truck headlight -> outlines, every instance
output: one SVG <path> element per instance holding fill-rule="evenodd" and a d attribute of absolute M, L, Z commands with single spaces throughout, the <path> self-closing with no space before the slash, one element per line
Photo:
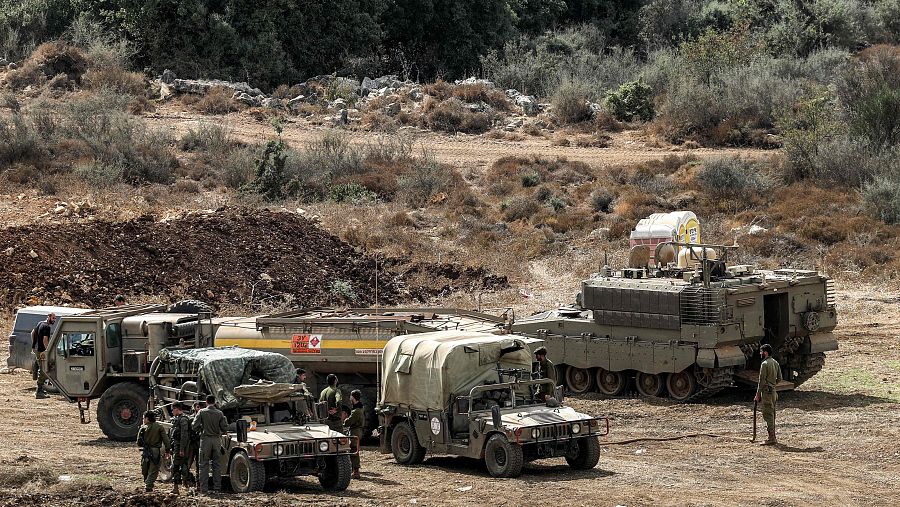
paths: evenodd
<path fill-rule="evenodd" d="M 575 434 L 579 434 L 581 430 L 581 424 L 579 423 L 574 423 L 571 428 L 572 433 Z"/>
<path fill-rule="evenodd" d="M 273 454 L 276 456 L 281 456 L 284 452 L 284 448 L 283 446 L 279 444 L 275 444 L 273 447 Z"/>
<path fill-rule="evenodd" d="M 320 452 L 327 452 L 329 448 L 329 444 L 328 442 L 323 440 L 324 441 L 320 441 L 318 446 Z"/>
<path fill-rule="evenodd" d="M 539 428 L 534 428 L 531 433 L 531 437 L 536 440 L 540 438 L 541 433 Z"/>

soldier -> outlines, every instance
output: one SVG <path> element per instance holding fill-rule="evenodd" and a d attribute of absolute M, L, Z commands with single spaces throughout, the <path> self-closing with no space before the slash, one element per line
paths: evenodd
<path fill-rule="evenodd" d="M 192 429 L 200 433 L 199 475 L 197 479 L 197 488 L 202 495 L 208 492 L 210 465 L 212 469 L 214 493 L 220 493 L 222 477 L 221 470 L 222 437 L 227 431 L 227 420 L 223 413 L 217 408 L 215 396 L 209 395 L 206 400 L 207 406 L 199 411 L 192 424 Z"/>
<path fill-rule="evenodd" d="M 546 384 L 541 384 L 538 396 L 541 401 L 546 401 L 554 395 L 554 389 L 558 382 L 556 369 L 553 363 L 547 357 L 547 352 L 545 347 L 541 346 L 534 351 L 536 362 L 535 371 L 538 375 L 538 378 L 547 378 L 553 380 L 553 387 Z"/>
<path fill-rule="evenodd" d="M 765 344 L 760 347 L 760 355 L 763 360 L 760 369 L 758 388 L 754 400 L 762 403 L 762 412 L 767 428 L 768 434 L 768 438 L 762 445 L 772 445 L 777 444 L 775 429 L 775 413 L 777 397 L 776 387 L 778 383 L 782 381 L 782 377 L 780 365 L 775 359 L 771 357 L 772 352 L 772 348 L 770 344 Z"/>
<path fill-rule="evenodd" d="M 51 334 L 51 330 L 56 318 L 55 313 L 50 313 L 45 321 L 39 323 L 32 332 L 32 350 L 35 358 L 33 368 L 35 375 L 36 384 L 35 399 L 47 398 L 44 387 L 47 377 L 41 366 L 41 362 L 44 358 Z"/>
<path fill-rule="evenodd" d="M 352 479 L 360 479 L 360 468 L 359 445 L 364 435 L 365 421 L 365 417 L 363 405 L 361 402 L 361 391 L 357 389 L 351 392 L 350 397 L 352 408 L 348 412 L 345 405 L 345 411 L 348 415 L 344 418 L 343 425 L 345 429 L 345 434 L 356 438 L 352 445 L 351 449 L 355 454 L 351 455 L 351 462 L 353 469 Z"/>
<path fill-rule="evenodd" d="M 307 380 L 307 371 L 303 368 L 297 368 L 296 373 L 295 384 L 299 384 L 301 383 L 305 384 Z"/>
<path fill-rule="evenodd" d="M 120 307 L 125 305 L 126 304 L 126 300 L 124 296 L 124 295 L 119 294 L 115 296 L 114 300 L 114 304 L 116 307 Z"/>
<path fill-rule="evenodd" d="M 322 390 L 319 398 L 319 402 L 327 402 L 327 415 L 326 424 L 334 431 L 341 432 L 342 426 L 340 416 L 338 412 L 342 399 L 342 395 L 338 385 L 338 378 L 334 373 L 327 376 L 328 387 Z"/>
<path fill-rule="evenodd" d="M 165 446 L 165 458 L 168 459 L 171 448 L 171 442 L 168 434 L 156 420 L 156 413 L 152 411 L 146 411 L 143 417 L 144 425 L 140 428 L 137 439 L 137 444 L 142 450 L 141 469 L 146 492 L 152 491 L 159 472 L 161 461 L 163 457 L 161 448 Z"/>
<path fill-rule="evenodd" d="M 204 401 L 195 401 L 192 406 L 192 413 L 189 418 L 191 423 L 190 427 L 191 441 L 190 439 L 189 457 L 187 461 L 185 469 L 189 472 L 185 479 L 186 482 L 189 477 L 193 479 L 196 487 L 196 477 L 200 475 L 198 470 L 199 462 L 200 432 L 193 429 L 193 421 L 196 420 L 199 413 L 206 405 Z M 196 475 L 191 475 L 190 470 L 195 470 Z"/>
<path fill-rule="evenodd" d="M 187 479 L 190 473 L 189 464 L 191 460 L 191 446 L 192 432 L 191 427 L 192 421 L 190 417 L 184 413 L 185 406 L 180 403 L 176 403 L 173 407 L 172 432 L 172 453 L 173 457 L 172 474 L 173 483 L 174 483 L 173 493 L 179 494 L 179 486 L 183 483 L 187 488 Z"/>

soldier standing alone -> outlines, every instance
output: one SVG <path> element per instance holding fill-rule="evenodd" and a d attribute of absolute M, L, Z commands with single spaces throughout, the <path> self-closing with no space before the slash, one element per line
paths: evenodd
<path fill-rule="evenodd" d="M 342 425 L 339 412 L 339 408 L 342 400 L 342 395 L 338 385 L 338 377 L 334 374 L 329 374 L 327 377 L 328 386 L 320 392 L 319 402 L 327 402 L 327 415 L 326 424 L 334 431 L 340 432 L 342 429 Z"/>
<path fill-rule="evenodd" d="M 221 489 L 222 476 L 221 471 L 222 437 L 227 430 L 227 421 L 224 415 L 216 406 L 216 397 L 211 395 L 207 397 L 207 407 L 199 411 L 192 424 L 192 429 L 200 433 L 199 475 L 197 479 L 197 490 L 204 495 L 208 490 L 210 468 L 212 468 L 214 492 L 219 493 Z"/>
<path fill-rule="evenodd" d="M 45 321 L 40 322 L 32 332 L 32 350 L 35 357 L 33 368 L 35 373 L 36 386 L 35 397 L 38 399 L 45 398 L 46 394 L 44 387 L 47 377 L 40 364 L 44 360 L 51 333 L 52 327 L 56 319 L 55 313 L 50 313 Z"/>
<path fill-rule="evenodd" d="M 173 458 L 172 475 L 174 486 L 173 493 L 179 494 L 179 486 L 183 483 L 187 487 L 187 479 L 190 473 L 188 468 L 191 456 L 191 442 L 192 434 L 190 417 L 184 414 L 184 407 L 181 403 L 177 403 L 173 406 L 172 433 L 172 452 Z"/>
<path fill-rule="evenodd" d="M 535 373 L 537 373 L 539 378 L 547 378 L 553 380 L 553 387 L 546 384 L 541 385 L 538 394 L 540 400 L 545 401 L 554 395 L 554 389 L 558 382 L 555 366 L 547 357 L 547 352 L 544 346 L 537 348 L 534 352 L 536 362 Z"/>
<path fill-rule="evenodd" d="M 782 381 L 782 377 L 780 365 L 775 359 L 771 357 L 772 352 L 772 348 L 770 344 L 765 344 L 760 347 L 760 355 L 763 360 L 760 369 L 758 388 L 755 397 L 755 401 L 762 403 L 762 414 L 767 427 L 768 434 L 768 438 L 763 445 L 773 445 L 777 443 L 775 431 L 775 413 L 777 397 L 776 385 Z"/>
<path fill-rule="evenodd" d="M 161 449 L 165 447 L 166 458 L 171 448 L 171 442 L 168 434 L 162 426 L 156 420 L 156 413 L 152 411 L 146 411 L 143 418 L 144 425 L 140 428 L 137 439 L 137 444 L 142 450 L 141 470 L 145 486 L 145 491 L 149 492 L 153 490 L 154 484 L 157 479 L 163 454 Z"/>
<path fill-rule="evenodd" d="M 352 407 L 347 418 L 345 419 L 343 424 L 346 429 L 346 434 L 356 438 L 350 450 L 354 452 L 351 456 L 351 461 L 353 472 L 352 479 L 360 479 L 360 468 L 359 445 L 364 435 L 365 421 L 365 417 L 363 405 L 361 402 L 361 390 L 353 390 L 350 395 Z"/>

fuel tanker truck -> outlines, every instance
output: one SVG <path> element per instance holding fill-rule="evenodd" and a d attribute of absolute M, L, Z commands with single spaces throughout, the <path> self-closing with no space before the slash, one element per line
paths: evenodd
<path fill-rule="evenodd" d="M 75 315 L 61 316 L 50 340 L 43 367 L 50 380 L 67 400 L 78 405 L 82 423 L 91 423 L 91 402 L 96 399 L 96 420 L 103 433 L 112 440 L 131 441 L 135 439 L 149 400 L 151 366 L 163 350 L 175 350 L 231 346 L 281 354 L 289 359 L 296 368 L 304 368 L 308 371 L 307 386 L 317 394 L 329 372 L 338 374 L 346 400 L 351 389 L 362 389 L 369 426 L 374 428 L 377 423 L 374 411 L 382 349 L 389 339 L 397 335 L 444 330 L 497 332 L 513 319 L 470 311 L 447 309 L 304 309 L 285 313 L 252 317 L 216 317 L 208 305 L 195 301 L 184 301 L 171 305 L 129 305 L 88 311 Z"/>

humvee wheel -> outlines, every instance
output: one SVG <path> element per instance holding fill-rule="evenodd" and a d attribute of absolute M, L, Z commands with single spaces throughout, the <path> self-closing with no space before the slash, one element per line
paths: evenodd
<path fill-rule="evenodd" d="M 345 491 L 351 482 L 352 468 L 351 460 L 349 455 L 340 455 L 326 458 L 325 462 L 326 464 L 324 471 L 319 474 L 319 481 L 322 487 L 328 491 Z"/>
<path fill-rule="evenodd" d="M 566 368 L 565 380 L 567 388 L 572 392 L 576 394 L 581 394 L 590 391 L 593 386 L 593 377 L 590 372 L 586 369 L 570 366 Z"/>
<path fill-rule="evenodd" d="M 397 464 L 410 465 L 420 464 L 425 458 L 426 450 L 418 441 L 414 428 L 407 422 L 401 422 L 394 427 L 391 437 L 391 447 Z"/>
<path fill-rule="evenodd" d="M 665 382 L 662 374 L 653 374 L 641 372 L 637 372 L 635 383 L 637 390 L 641 395 L 651 397 L 659 397 L 663 395 L 665 391 Z"/>
<path fill-rule="evenodd" d="M 623 372 L 613 372 L 602 368 L 598 368 L 596 374 L 596 380 L 598 391 L 602 394 L 609 396 L 619 396 L 624 393 L 627 385 L 627 380 Z"/>
<path fill-rule="evenodd" d="M 229 466 L 229 477 L 232 489 L 237 493 L 247 493 L 262 490 L 266 482 L 266 474 L 264 464 L 258 461 L 251 460 L 244 451 L 240 451 L 233 456 Z"/>
<path fill-rule="evenodd" d="M 510 443 L 505 436 L 498 434 L 493 434 L 488 440 L 485 447 L 484 456 L 485 462 L 489 472 L 493 477 L 505 477 L 510 478 L 520 476 L 524 465 L 524 459 L 522 447 L 518 445 Z"/>
<path fill-rule="evenodd" d="M 573 440 L 574 451 L 565 458 L 570 467 L 574 469 L 585 470 L 594 468 L 599 461 L 600 453 L 600 445 L 597 437 L 586 437 Z"/>
<path fill-rule="evenodd" d="M 684 370 L 684 371 L 670 374 L 667 380 L 666 385 L 670 395 L 675 401 L 686 401 L 692 397 L 697 391 L 698 387 L 698 383 L 692 371 Z"/>
<path fill-rule="evenodd" d="M 99 427 L 108 438 L 115 441 L 133 442 L 136 438 L 142 423 L 143 412 L 147 409 L 148 395 L 147 388 L 131 382 L 123 382 L 111 386 L 101 396 L 97 406 L 97 419 Z"/>

